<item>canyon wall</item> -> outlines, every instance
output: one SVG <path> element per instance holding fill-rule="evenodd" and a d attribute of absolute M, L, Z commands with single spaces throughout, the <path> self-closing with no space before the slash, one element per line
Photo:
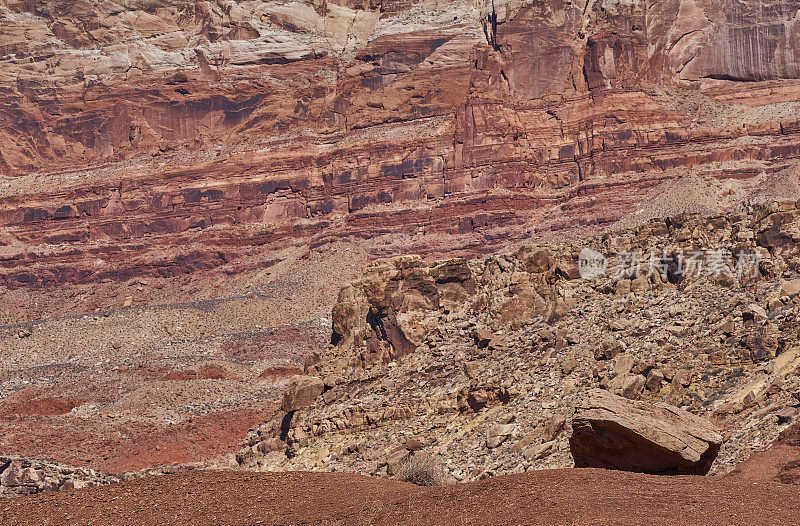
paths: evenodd
<path fill-rule="evenodd" d="M 299 2 L 136 0 L 124 2 L 58 2 L 3 0 L 0 5 L 0 290 L 6 299 L 0 321 L 8 322 L 56 311 L 53 289 L 84 310 L 124 305 L 115 287 L 138 279 L 145 293 L 132 292 L 133 304 L 238 292 L 243 282 L 268 275 L 289 255 L 345 239 L 363 240 L 371 256 L 410 251 L 431 255 L 477 256 L 532 237 L 550 239 L 592 233 L 647 207 L 646 193 L 685 176 L 700 177 L 709 194 L 701 206 L 725 209 L 764 193 L 783 193 L 797 177 L 796 161 L 800 154 L 798 1 L 476 1 L 355 0 Z"/>

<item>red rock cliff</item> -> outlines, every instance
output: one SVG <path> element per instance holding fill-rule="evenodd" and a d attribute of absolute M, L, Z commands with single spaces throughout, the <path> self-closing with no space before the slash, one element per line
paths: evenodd
<path fill-rule="evenodd" d="M 800 155 L 798 1 L 507 1 L 352 0 L 300 2 L 138 0 L 126 2 L 4 0 L 0 6 L 0 282 L 7 298 L 68 285 L 92 291 L 101 284 L 202 275 L 223 278 L 275 265 L 285 247 L 313 247 L 348 236 L 392 238 L 401 251 L 478 254 L 527 237 L 584 234 L 639 210 L 646 190 L 690 174 L 703 180 L 709 203 L 730 206 L 798 173 L 793 166 Z"/>

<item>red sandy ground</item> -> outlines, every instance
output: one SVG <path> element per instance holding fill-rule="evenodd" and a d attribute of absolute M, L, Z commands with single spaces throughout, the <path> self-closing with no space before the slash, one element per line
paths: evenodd
<path fill-rule="evenodd" d="M 146 309 L 144 318 L 130 312 L 90 321 L 54 321 L 37 325 L 25 339 L 18 338 L 14 331 L 0 331 L 0 370 L 5 366 L 15 380 L 0 387 L 14 386 L 0 391 L 0 452 L 7 453 L 53 460 L 112 473 L 176 464 L 223 468 L 234 465 L 234 454 L 249 429 L 269 418 L 279 403 L 285 384 L 292 375 L 300 373 L 306 354 L 317 346 L 318 328 L 283 326 L 248 332 L 252 311 L 257 311 L 269 301 L 245 301 L 222 303 L 199 313 L 189 309 Z M 81 366 L 74 366 L 58 355 L 69 337 L 69 352 L 79 357 Z M 39 358 L 23 365 L 14 365 L 14 355 L 30 356 L 36 352 Z M 174 335 L 156 328 L 182 326 Z M 89 341 L 81 335 L 93 330 L 97 336 Z M 154 356 L 141 356 L 140 349 L 148 348 Z"/>
<path fill-rule="evenodd" d="M 438 488 L 423 488 L 404 482 L 340 473 L 262 473 L 225 471 L 199 471 L 153 477 L 114 485 L 4 500 L 0 502 L 0 524 L 194 524 L 456 524 L 721 524 L 800 524 L 799 474 L 800 456 L 800 423 L 785 431 L 773 447 L 750 458 L 732 475 L 715 477 L 687 476 L 665 477 L 596 469 L 545 470 Z"/>
<path fill-rule="evenodd" d="M 663 477 L 593 469 L 539 471 L 438 488 L 422 488 L 403 482 L 338 473 L 302 473 L 196 472 L 156 477 L 115 485 L 5 500 L 0 505 L 0 521 L 4 524 L 225 524 L 525 524 L 796 524 L 800 522 L 800 503 L 797 486 L 763 482 L 747 482 L 728 477 Z"/>
<path fill-rule="evenodd" d="M 163 427 L 141 423 L 118 424 L 92 421 L 78 422 L 73 419 L 59 423 L 50 418 L 38 417 L 42 422 L 36 426 L 37 417 L 27 417 L 21 427 L 17 421 L 5 421 L 0 418 L 0 434 L 11 451 L 23 451 L 29 456 L 51 458 L 56 447 L 59 461 L 89 467 L 111 473 L 137 470 L 159 465 L 205 463 L 229 464 L 241 440 L 252 426 L 267 419 L 273 411 L 240 410 L 228 412 L 202 414 L 181 423 Z"/>
<path fill-rule="evenodd" d="M 767 450 L 754 453 L 749 459 L 738 466 L 730 475 L 740 480 L 753 482 L 764 481 L 773 481 L 800 485 L 800 422 L 783 431 L 773 445 Z"/>

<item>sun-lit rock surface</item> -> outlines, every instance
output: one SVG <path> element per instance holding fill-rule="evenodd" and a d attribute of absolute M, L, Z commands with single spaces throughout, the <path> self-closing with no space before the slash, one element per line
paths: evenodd
<path fill-rule="evenodd" d="M 173 285 L 195 274 L 219 297 L 239 285 L 213 284 L 229 275 L 256 275 L 288 257 L 276 251 L 290 246 L 312 247 L 348 236 L 388 236 L 383 252 L 427 251 L 435 255 L 485 253 L 529 237 L 559 237 L 590 233 L 647 205 L 642 193 L 683 176 L 699 177 L 707 195 L 695 207 L 723 208 L 776 186 L 797 192 L 795 161 L 800 156 L 796 2 L 536 2 L 327 2 L 229 1 L 40 2 L 6 0 L 0 7 L 0 250 L 0 282 L 15 295 L 3 314 L 9 321 L 53 310 L 48 297 L 31 299 L 28 292 L 67 285 L 78 310 L 120 305 L 113 288 L 132 279 L 171 279 L 162 295 L 147 285 L 133 303 L 193 294 Z M 75 296 L 92 296 L 84 307 Z"/>
<path fill-rule="evenodd" d="M 346 315 L 329 317 L 338 290 L 374 258 L 417 253 L 430 260 L 514 251 L 523 243 L 561 241 L 684 211 L 719 212 L 750 200 L 799 197 L 800 115 L 796 2 L 727 2 L 693 1 L 635 2 L 343 0 L 338 1 L 68 1 L 0 0 L 0 422 L 3 451 L 44 457 L 116 471 L 172 461 L 193 462 L 231 454 L 242 434 L 278 406 L 283 385 Z M 550 296 L 530 286 L 507 306 L 502 324 L 518 316 L 549 315 Z M 389 336 L 397 346 L 373 348 L 364 358 L 407 355 L 423 334 L 405 330 Z M 443 278 L 442 309 L 460 299 L 456 275 Z M 382 317 L 385 329 L 414 327 L 417 321 L 409 316 Z M 474 405 L 499 403 L 495 391 L 474 392 Z M 797 240 L 797 227 L 790 224 L 769 233 Z M 46 318 L 32 327 L 7 324 Z M 50 319 L 101 311 L 86 318 Z M 197 438 L 192 449 L 182 446 L 189 435 Z"/>

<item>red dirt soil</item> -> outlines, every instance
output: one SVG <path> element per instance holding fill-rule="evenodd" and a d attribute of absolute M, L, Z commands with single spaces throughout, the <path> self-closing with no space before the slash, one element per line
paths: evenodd
<path fill-rule="evenodd" d="M 74 408 L 86 402 L 86 400 L 82 400 L 71 398 L 46 397 L 38 399 L 30 399 L 15 403 L 5 404 L 0 407 L 0 417 L 25 416 L 37 415 L 46 416 L 62 415 L 69 412 Z"/>
<path fill-rule="evenodd" d="M 5 451 L 48 459 L 54 450 L 58 450 L 58 460 L 111 473 L 137 470 L 160 465 L 201 463 L 223 465 L 230 464 L 239 442 L 250 427 L 265 420 L 272 413 L 271 409 L 266 411 L 243 410 L 202 414 L 180 423 L 164 427 L 135 422 L 117 424 L 92 421 L 57 421 L 52 418 L 27 417 L 25 427 L 19 427 L 18 422 L 0 420 L 0 433 Z"/>
<path fill-rule="evenodd" d="M 539 471 L 438 488 L 425 488 L 402 482 L 340 473 L 192 472 L 144 479 L 115 485 L 10 499 L 0 502 L 0 524 L 274 524 L 596 524 L 800 524 L 800 506 L 796 486 L 762 482 L 747 482 L 728 477 L 675 476 L 664 477 L 594 469 L 571 469 Z"/>
<path fill-rule="evenodd" d="M 800 484 L 800 422 L 783 431 L 775 442 L 767 450 L 754 453 L 750 458 L 741 464 L 730 475 L 742 481 L 770 481 L 788 484 Z"/>

